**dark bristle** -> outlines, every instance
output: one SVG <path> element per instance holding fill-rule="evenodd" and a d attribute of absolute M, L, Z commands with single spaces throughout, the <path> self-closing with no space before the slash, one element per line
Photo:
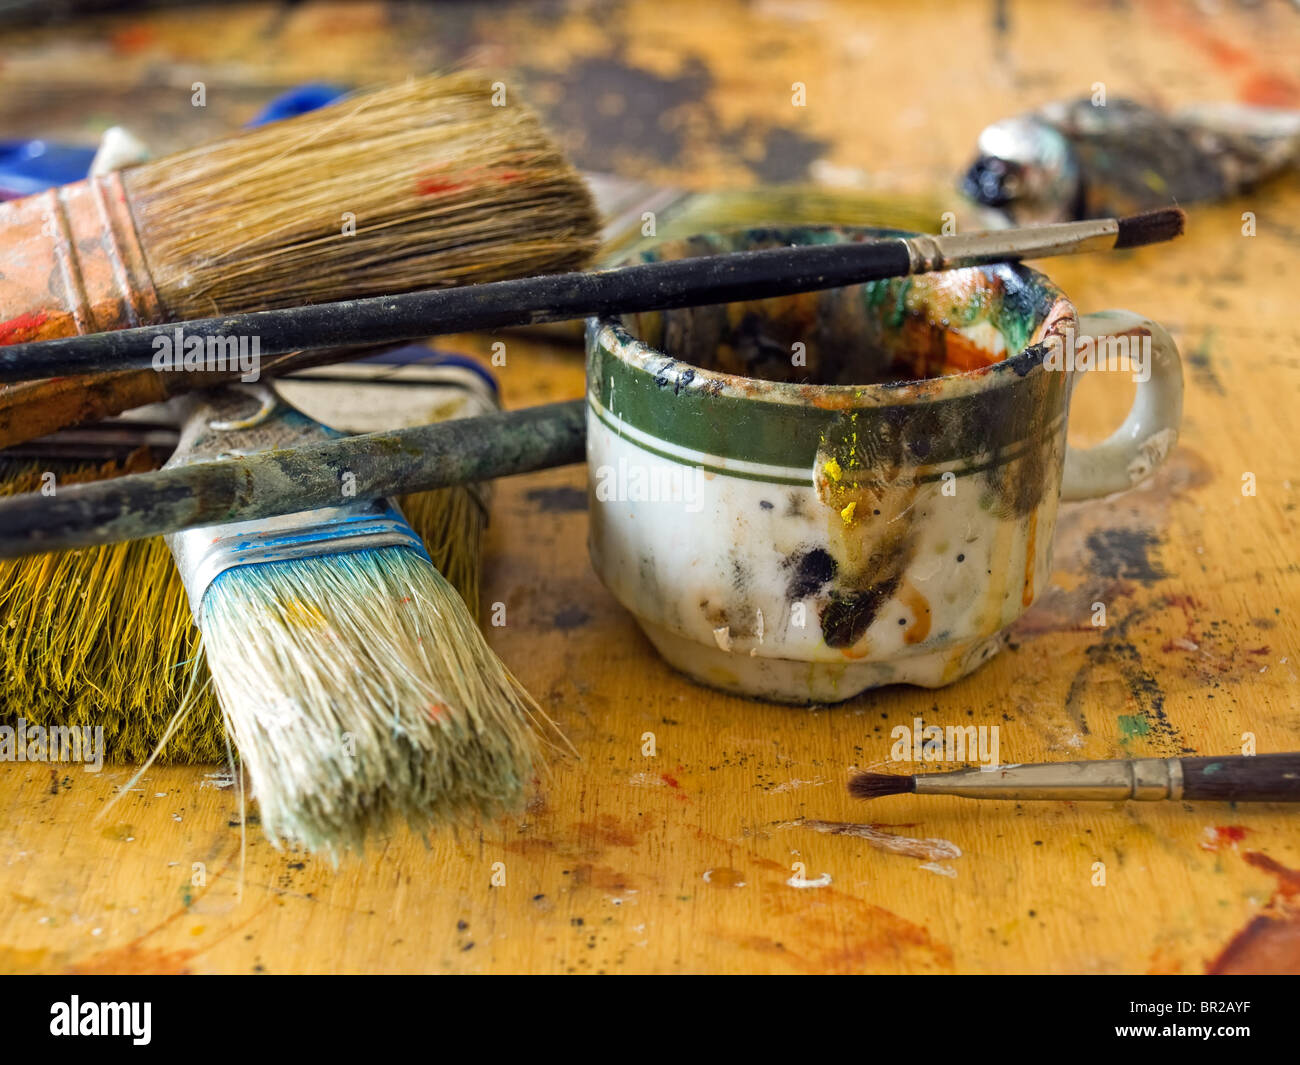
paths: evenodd
<path fill-rule="evenodd" d="M 908 775 L 860 773 L 849 780 L 848 789 L 853 796 L 860 799 L 873 799 L 895 794 L 911 793 L 915 791 L 915 777 Z"/>
<path fill-rule="evenodd" d="M 1170 207 L 1118 219 L 1118 233 L 1114 248 L 1119 249 L 1134 247 L 1171 240 L 1184 233 L 1186 216 L 1182 208 Z"/>

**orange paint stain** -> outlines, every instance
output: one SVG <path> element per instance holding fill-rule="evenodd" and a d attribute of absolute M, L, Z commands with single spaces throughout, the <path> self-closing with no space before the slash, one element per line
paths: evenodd
<path fill-rule="evenodd" d="M 1036 561 L 1036 535 L 1038 512 L 1035 510 L 1030 514 L 1026 541 L 1024 583 L 1022 594 L 1022 604 L 1025 608 L 1031 605 L 1035 597 L 1034 576 Z"/>
<path fill-rule="evenodd" d="M 905 582 L 900 590 L 898 598 L 913 615 L 913 622 L 904 630 L 904 640 L 908 645 L 923 642 L 930 634 L 932 621 L 932 611 L 929 603 L 922 593 L 909 582 Z"/>

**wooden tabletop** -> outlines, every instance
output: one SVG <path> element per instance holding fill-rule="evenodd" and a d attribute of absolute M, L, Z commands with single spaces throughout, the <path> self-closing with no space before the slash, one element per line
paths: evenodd
<path fill-rule="evenodd" d="M 507 626 L 489 630 L 492 643 L 569 735 L 581 757 L 557 762 L 522 815 L 428 841 L 401 830 L 338 869 L 315 857 L 273 851 L 250 816 L 243 867 L 238 799 L 213 766 L 153 768 L 109 813 L 100 815 L 133 770 L 0 764 L 0 972 L 1300 972 L 1300 821 L 1281 805 L 992 803 L 900 796 L 863 807 L 844 791 L 850 768 L 884 765 L 893 727 L 914 722 L 997 724 L 1003 762 L 1239 751 L 1249 736 L 1260 753 L 1300 747 L 1297 395 L 1300 379 L 1293 268 L 1300 241 L 1300 182 L 1288 177 L 1238 202 L 1193 210 L 1187 238 L 1168 248 L 1052 263 L 1049 270 L 1083 310 L 1127 306 L 1165 323 L 1183 350 L 1187 389 L 1182 440 L 1166 466 L 1136 491 L 1061 509 L 1052 585 L 1017 626 L 1011 647 L 969 678 L 938 691 L 890 687 L 817 711 L 771 706 L 702 689 L 670 670 L 593 575 L 587 559 L 585 470 L 572 468 L 500 482 L 494 497 L 483 600 L 506 605 Z M 467 60 L 521 81 L 584 167 L 699 186 L 807 179 L 948 196 L 981 126 L 1039 102 L 1105 90 L 1163 104 L 1222 99 L 1300 107 L 1300 18 L 1288 4 L 1226 5 L 1213 17 L 1177 0 L 1112 7 L 1091 4 L 692 2 L 639 0 L 616 6 L 248 5 L 102 18 L 74 28 L 6 32 L 0 44 L 0 134 L 82 138 L 122 121 L 156 145 L 194 143 L 248 119 L 276 88 L 314 79 L 361 83 Z M 582 357 L 572 347 L 511 338 L 501 381 L 510 407 L 583 395 Z M 1079 387 L 1071 439 L 1097 440 L 1119 421 L 1132 385 L 1101 377 Z M 962 856 L 934 861 L 808 828 L 803 819 L 871 824 L 894 836 L 951 841 Z M 457 336 L 448 346 L 486 355 L 488 339 Z M 206 81 L 209 107 L 190 107 L 191 84 Z M 807 107 L 791 106 L 793 83 L 805 83 Z M 1242 235 L 1242 211 L 1255 213 L 1257 236 Z M 1091 624 L 1095 602 L 1106 604 L 1107 625 Z"/>

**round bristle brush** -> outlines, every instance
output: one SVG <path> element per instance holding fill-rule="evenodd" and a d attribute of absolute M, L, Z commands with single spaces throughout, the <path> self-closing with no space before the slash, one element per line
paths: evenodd
<path fill-rule="evenodd" d="M 585 265 L 597 246 L 598 218 L 584 184 L 526 106 L 494 93 L 490 80 L 472 73 L 418 78 L 344 99 L 330 106 L 133 167 L 0 205 L 0 346 L 224 314 L 571 270 Z M 165 398 L 176 391 L 216 383 L 220 374 L 121 373 L 95 380 L 43 380 L 0 389 L 0 448 Z"/>

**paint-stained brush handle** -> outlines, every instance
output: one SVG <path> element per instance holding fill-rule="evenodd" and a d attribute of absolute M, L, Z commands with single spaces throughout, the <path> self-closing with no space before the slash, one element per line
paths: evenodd
<path fill-rule="evenodd" d="M 1300 801 L 1300 753 L 1280 753 L 1251 756 L 1181 758 L 1184 799 L 1208 801 L 1293 802 Z"/>
<path fill-rule="evenodd" d="M 262 518 L 476 482 L 582 461 L 585 455 L 586 404 L 583 399 L 405 429 L 379 432 L 207 461 L 96 482 L 60 487 L 54 496 L 31 493 L 0 499 L 0 558 L 137 539 L 202 526 Z"/>
<path fill-rule="evenodd" d="M 966 234 L 885 237 L 831 244 L 782 247 L 637 264 L 604 270 L 563 273 L 234 315 L 0 347 L 0 381 L 137 369 L 172 370 L 177 342 L 208 351 L 235 338 L 255 338 L 261 358 L 299 350 L 355 344 L 393 343 L 452 333 L 763 299 L 924 273 L 1058 255 L 1132 247 L 1172 239 L 1183 232 L 1184 212 L 1175 208 L 1122 219 L 1105 219 Z"/>

